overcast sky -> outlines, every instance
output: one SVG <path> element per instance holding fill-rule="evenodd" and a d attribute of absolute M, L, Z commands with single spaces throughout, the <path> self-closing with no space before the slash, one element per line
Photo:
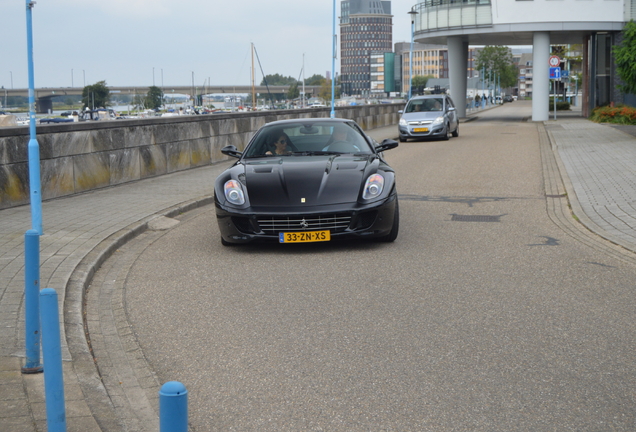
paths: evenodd
<path fill-rule="evenodd" d="M 306 78 L 317 73 L 324 76 L 331 68 L 333 0 L 37 0 L 33 13 L 34 75 L 35 87 L 78 87 L 105 80 L 108 85 L 127 86 L 148 86 L 153 84 L 162 85 L 191 85 L 193 71 L 195 85 L 200 86 L 209 78 L 211 85 L 251 85 L 251 65 L 250 44 L 254 43 L 265 74 L 279 74 L 298 78 L 301 72 L 304 54 Z M 11 76 L 14 88 L 28 88 L 26 25 L 26 0 L 0 0 L 0 16 L 2 20 L 2 41 L 0 45 L 0 86 L 11 87 Z M 391 9 L 393 16 L 393 43 L 410 41 L 410 24 L 408 12 L 418 0 L 392 0 Z M 255 82 L 260 83 L 262 74 L 256 62 Z M 336 16 L 340 15 L 340 0 L 336 1 Z M 340 72 L 338 58 L 335 72 Z"/>

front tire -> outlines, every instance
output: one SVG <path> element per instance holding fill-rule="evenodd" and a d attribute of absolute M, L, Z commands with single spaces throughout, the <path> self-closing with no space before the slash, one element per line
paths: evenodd
<path fill-rule="evenodd" d="M 459 123 L 458 123 L 456 128 L 455 131 L 452 132 L 452 136 L 454 137 L 458 137 L 459 135 Z"/>
<path fill-rule="evenodd" d="M 380 238 L 379 241 L 384 242 L 394 242 L 398 236 L 399 230 L 399 202 L 396 196 L 396 201 L 392 228 L 389 234 L 385 236 Z"/>
<path fill-rule="evenodd" d="M 445 133 L 442 139 L 446 141 L 448 141 L 450 138 L 451 133 L 450 130 L 450 126 L 451 125 L 447 124 L 445 129 Z"/>

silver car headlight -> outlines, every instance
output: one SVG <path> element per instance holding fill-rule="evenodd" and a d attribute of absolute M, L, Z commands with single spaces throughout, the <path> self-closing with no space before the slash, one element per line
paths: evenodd
<path fill-rule="evenodd" d="M 370 176 L 366 181 L 362 195 L 363 199 L 372 199 L 380 196 L 383 190 L 384 184 L 384 177 L 377 173 Z"/>
<path fill-rule="evenodd" d="M 245 196 L 241 186 L 239 182 L 235 180 L 228 180 L 224 185 L 224 194 L 227 201 L 232 204 L 237 205 L 241 205 L 245 203 Z"/>
<path fill-rule="evenodd" d="M 443 124 L 444 122 L 444 117 L 440 116 L 441 117 L 437 117 L 433 122 L 433 125 Z"/>
<path fill-rule="evenodd" d="M 407 123 L 405 119 L 404 118 L 400 118 L 399 123 L 400 126 L 407 126 Z"/>

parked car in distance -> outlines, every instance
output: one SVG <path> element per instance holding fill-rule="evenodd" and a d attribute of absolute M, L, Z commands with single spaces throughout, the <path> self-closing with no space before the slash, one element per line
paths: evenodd
<path fill-rule="evenodd" d="M 512 96 L 510 95 L 506 95 L 505 97 L 504 95 L 503 101 L 506 102 L 513 102 L 514 100 Z"/>
<path fill-rule="evenodd" d="M 456 109 L 452 100 L 448 95 L 440 94 L 428 95 L 416 96 L 410 99 L 406 105 L 404 110 L 400 110 L 401 117 L 398 124 L 399 140 L 403 142 L 410 138 L 441 138 L 445 140 L 449 139 L 451 135 L 455 137 L 459 136 L 459 121 Z"/>
<path fill-rule="evenodd" d="M 388 139 L 379 144 L 365 134 L 353 120 L 322 118 L 302 118 L 272 122 L 260 128 L 241 153 L 234 145 L 223 147 L 222 153 L 238 159 L 234 164 L 217 177 L 214 188 L 215 211 L 223 245 L 247 243 L 254 241 L 270 241 L 283 243 L 319 242 L 353 238 L 392 242 L 398 236 L 399 224 L 398 198 L 394 171 L 384 159 L 383 152 L 398 146 L 398 142 Z"/>

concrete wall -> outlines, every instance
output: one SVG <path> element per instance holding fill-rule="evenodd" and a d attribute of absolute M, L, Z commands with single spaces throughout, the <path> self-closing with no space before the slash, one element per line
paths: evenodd
<path fill-rule="evenodd" d="M 315 117 L 329 117 L 330 108 L 213 115 L 161 117 L 147 119 L 100 122 L 66 123 L 37 126 L 37 139 L 40 148 L 41 192 L 43 200 L 51 199 L 211 164 L 229 159 L 219 151 L 228 144 L 243 149 L 255 131 L 266 123 L 284 119 Z M 29 204 L 28 146 L 29 127 L 0 127 L 0 209 Z M 397 124 L 399 117 L 397 112 L 404 104 L 380 104 L 337 108 L 336 117 L 353 119 L 365 130 Z"/>

